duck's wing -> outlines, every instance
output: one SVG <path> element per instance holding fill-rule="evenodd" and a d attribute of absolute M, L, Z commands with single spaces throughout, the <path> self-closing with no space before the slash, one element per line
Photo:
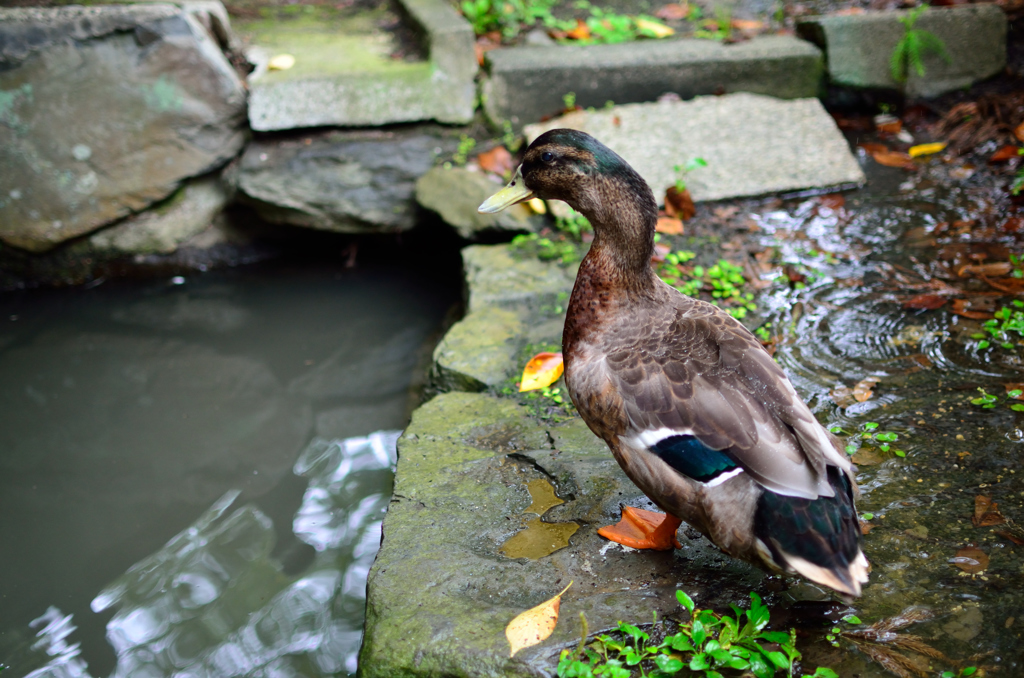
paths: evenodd
<path fill-rule="evenodd" d="M 784 373 L 749 331 L 725 313 L 705 303 L 674 313 L 640 314 L 630 328 L 622 328 L 609 338 L 613 350 L 604 354 L 592 377 L 606 382 L 620 399 L 625 428 L 619 435 L 621 441 L 659 456 L 675 470 L 701 482 L 715 483 L 744 471 L 763 486 L 779 494 L 810 499 L 835 494 L 827 479 L 828 464 L 849 472 L 852 466 L 803 402 Z"/>

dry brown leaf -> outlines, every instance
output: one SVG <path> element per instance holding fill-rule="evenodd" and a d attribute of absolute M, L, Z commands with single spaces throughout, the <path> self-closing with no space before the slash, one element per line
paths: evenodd
<path fill-rule="evenodd" d="M 830 193 L 832 194 L 821 195 L 818 199 L 821 206 L 826 207 L 832 210 L 837 210 L 845 206 L 845 198 L 842 194 L 836 193 Z"/>
<path fill-rule="evenodd" d="M 993 313 L 986 311 L 971 309 L 972 305 L 977 304 L 973 300 L 963 299 L 954 299 L 952 303 L 952 312 L 957 315 L 971 319 L 985 320 L 993 318 Z"/>
<path fill-rule="evenodd" d="M 505 633 L 511 648 L 510 657 L 515 655 L 519 650 L 538 644 L 550 636 L 557 624 L 561 597 L 573 582 L 571 581 L 559 594 L 535 607 L 521 613 L 511 620 L 505 629 Z"/>
<path fill-rule="evenodd" d="M 877 526 L 869 522 L 861 520 L 860 523 L 860 530 L 862 535 L 867 535 Z"/>
<path fill-rule="evenodd" d="M 653 15 L 657 17 L 669 21 L 673 21 L 686 19 L 690 14 L 692 8 L 686 3 L 667 4 L 658 9 Z"/>
<path fill-rule="evenodd" d="M 666 190 L 665 201 L 665 210 L 668 216 L 681 218 L 684 221 L 693 217 L 696 213 L 696 209 L 688 189 L 684 189 L 680 192 L 674 185 Z"/>
<path fill-rule="evenodd" d="M 503 146 L 498 146 L 488 151 L 481 153 L 477 156 L 477 161 L 480 167 L 484 170 L 498 175 L 503 177 L 509 175 L 514 168 L 514 162 L 511 153 Z"/>
<path fill-rule="evenodd" d="M 979 548 L 973 546 L 969 546 L 958 550 L 956 554 L 949 562 L 965 572 L 972 574 L 977 574 L 987 569 L 989 562 L 989 557 Z"/>
<path fill-rule="evenodd" d="M 852 405 L 856 403 L 856 401 L 853 397 L 851 388 L 843 386 L 845 387 L 839 387 L 830 391 L 830 395 L 837 406 L 844 408 Z"/>
<path fill-rule="evenodd" d="M 957 270 L 957 274 L 960 278 L 971 276 L 998 277 L 1010 274 L 1013 269 L 1013 265 L 1009 262 L 992 262 L 994 263 L 982 264 L 964 265 Z"/>
<path fill-rule="evenodd" d="M 1018 157 L 1018 147 L 1012 144 L 1008 144 L 1001 147 L 992 154 L 988 160 L 990 164 L 1006 162 Z"/>
<path fill-rule="evenodd" d="M 980 495 L 975 496 L 975 509 L 972 518 L 972 522 L 975 527 L 987 527 L 1002 524 L 1006 522 L 1006 520 L 998 509 L 998 503 L 993 501 L 991 497 Z"/>
<path fill-rule="evenodd" d="M 903 124 L 900 119 L 890 114 L 883 114 L 875 116 L 874 121 L 876 130 L 884 134 L 897 134 L 902 130 Z"/>
<path fill-rule="evenodd" d="M 906 300 L 902 304 L 903 308 L 926 310 L 932 310 L 937 309 L 945 305 L 947 299 L 943 296 L 932 294 L 921 294 Z"/>
<path fill-rule="evenodd" d="M 1008 539 L 1016 545 L 1024 545 L 1024 531 L 1018 526 L 1012 525 L 1001 530 L 996 530 L 995 534 Z"/>
<path fill-rule="evenodd" d="M 764 29 L 765 25 L 764 22 L 757 20 L 753 20 L 733 19 L 731 22 L 731 28 L 741 31 L 748 32 L 756 32 Z"/>
<path fill-rule="evenodd" d="M 853 389 L 852 394 L 854 399 L 858 402 L 864 402 L 872 397 L 873 393 L 872 390 L 873 386 L 879 382 L 879 379 L 875 377 L 868 377 L 856 384 Z"/>
<path fill-rule="evenodd" d="M 871 153 L 873 159 L 878 163 L 884 166 L 911 170 L 918 168 L 909 154 L 897 151 L 887 150 L 883 151 L 879 150 Z"/>
<path fill-rule="evenodd" d="M 1022 122 L 1014 129 L 1013 133 L 1016 139 L 1024 144 L 1024 122 Z"/>
<path fill-rule="evenodd" d="M 889 457 L 883 457 L 877 448 L 869 447 L 861 448 L 850 458 L 857 466 L 866 466 L 877 465 L 885 461 Z"/>
<path fill-rule="evenodd" d="M 656 227 L 657 232 L 669 235 L 682 235 L 684 232 L 683 221 L 677 218 L 665 216 L 659 216 L 657 220 Z"/>
<path fill-rule="evenodd" d="M 891 150 L 883 144 L 875 142 L 862 142 L 857 145 L 862 148 L 870 154 L 873 154 L 878 152 L 885 153 Z"/>

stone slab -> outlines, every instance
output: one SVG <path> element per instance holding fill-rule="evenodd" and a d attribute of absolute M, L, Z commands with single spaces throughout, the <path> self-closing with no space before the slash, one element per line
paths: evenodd
<path fill-rule="evenodd" d="M 693 39 L 635 42 L 607 45 L 537 47 L 493 50 L 487 53 L 487 77 L 483 83 L 485 113 L 494 121 L 509 120 L 516 129 L 564 109 L 563 96 L 569 92 L 575 93 L 577 106 L 601 108 L 609 101 L 619 104 L 652 101 L 666 93 L 674 93 L 685 99 L 699 95 L 735 92 L 753 92 L 787 99 L 818 96 L 824 67 L 822 53 L 812 44 L 788 36 L 766 36 L 732 45 L 724 45 L 716 41 Z"/>
<path fill-rule="evenodd" d="M 469 291 L 468 312 L 473 312 L 491 305 L 538 310 L 540 306 L 554 304 L 560 295 L 564 295 L 571 291 L 575 279 L 576 267 L 563 267 L 553 262 L 543 262 L 533 258 L 517 258 L 508 245 L 474 245 L 462 249 L 462 255 L 466 281 Z"/>
<path fill-rule="evenodd" d="M 683 539 L 683 548 L 673 552 L 639 552 L 608 545 L 595 530 L 618 516 L 620 503 L 650 506 L 623 474 L 605 446 L 578 418 L 559 425 L 543 426 L 512 401 L 484 394 L 452 393 L 437 396 L 416 411 L 398 446 L 399 458 L 393 498 L 384 521 L 382 546 L 368 580 L 366 629 L 359 663 L 361 677 L 552 676 L 560 649 L 579 643 L 581 611 L 586 615 L 590 634 L 613 629 L 619 620 L 640 621 L 680 611 L 673 594 L 678 587 L 696 593 L 702 607 L 742 602 L 763 575 L 749 565 L 727 558 L 702 539 Z M 535 559 L 504 556 L 501 546 L 538 516 L 523 512 L 532 503 L 526 484 L 532 480 L 548 480 L 565 503 L 548 510 L 541 519 L 546 523 L 575 523 L 578 527 L 565 547 Z M 552 597 L 570 582 L 574 582 L 562 598 L 559 624 L 550 638 L 511 657 L 503 628 L 519 613 Z"/>
<path fill-rule="evenodd" d="M 1003 11 L 995 4 L 976 4 L 954 7 L 929 9 L 922 14 L 914 27 L 931 32 L 944 42 L 950 63 L 933 53 L 923 54 L 924 76 L 919 76 L 911 69 L 904 91 L 910 96 L 933 97 L 949 91 L 961 89 L 996 74 L 1005 67 L 1007 56 L 1007 19 Z M 798 23 L 798 33 L 825 49 L 829 77 L 835 84 L 865 88 L 884 88 L 899 89 L 902 85 L 892 78 L 890 58 L 906 27 L 898 20 L 907 15 L 907 11 L 887 11 L 855 15 L 808 17 Z"/>
<path fill-rule="evenodd" d="M 438 166 L 433 168 L 416 182 L 416 199 L 420 205 L 436 213 L 457 231 L 460 236 L 468 240 L 475 240 L 483 232 L 523 232 L 531 230 L 529 221 L 530 211 L 524 204 L 516 205 L 497 214 L 482 214 L 476 210 L 481 203 L 502 186 L 479 172 L 474 172 L 463 168 Z"/>
<path fill-rule="evenodd" d="M 297 137 L 260 139 L 249 144 L 242 158 L 239 176 L 239 199 L 255 208 L 266 221 L 331 231 L 357 233 L 405 231 L 412 228 L 417 222 L 417 208 L 414 198 L 415 181 L 433 166 L 438 156 L 455 147 L 454 143 L 432 129 L 409 128 L 398 131 L 329 132 Z"/>
<path fill-rule="evenodd" d="M 583 130 L 599 139 L 629 162 L 651 186 L 659 202 L 663 201 L 665 190 L 675 182 L 678 175 L 674 168 L 694 158 L 704 158 L 708 165 L 687 173 L 684 179 L 695 201 L 709 201 L 818 187 L 849 186 L 867 181 L 841 132 L 817 99 L 782 100 L 757 94 L 739 93 L 718 97 L 699 97 L 689 102 L 669 101 L 619 106 L 604 111 L 572 113 L 538 125 L 528 126 L 524 131 L 529 142 L 550 128 L 565 127 Z"/>
<path fill-rule="evenodd" d="M 171 195 L 185 178 L 209 172 L 235 156 L 245 143 L 245 88 L 214 37 L 195 14 L 167 4 L 118 6 L 0 9 L 0 240 L 31 252 L 43 252 L 69 239 L 81 236 Z"/>
<path fill-rule="evenodd" d="M 392 60 L 373 43 L 383 37 L 375 32 L 361 36 L 341 34 L 327 26 L 306 28 L 290 33 L 286 21 L 257 37 L 266 46 L 249 51 L 257 67 L 250 77 L 249 122 L 255 131 L 270 131 L 331 125 L 346 126 L 368 126 L 433 119 L 440 122 L 464 124 L 472 119 L 476 97 L 474 80 L 477 69 L 471 25 L 445 0 L 400 0 L 404 10 L 423 34 L 429 56 L 428 61 L 410 62 Z M 297 57 L 295 67 L 281 71 L 268 71 L 267 62 L 276 52 L 285 52 Z"/>
<path fill-rule="evenodd" d="M 454 391 L 479 391 L 498 386 L 509 377 L 514 369 L 514 359 L 519 349 L 524 329 L 523 323 L 516 311 L 495 306 L 488 306 L 469 314 L 450 328 L 436 348 L 434 354 L 434 371 L 432 382 L 440 389 Z"/>

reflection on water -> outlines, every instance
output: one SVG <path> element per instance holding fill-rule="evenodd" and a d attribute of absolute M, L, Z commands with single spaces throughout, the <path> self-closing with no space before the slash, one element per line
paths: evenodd
<path fill-rule="evenodd" d="M 271 520 L 254 505 L 242 506 L 227 514 L 241 492 L 232 489 L 191 525 L 172 539 L 161 549 L 137 563 L 92 600 L 93 612 L 118 609 L 107 625 L 107 639 L 118 657 L 114 677 L 228 678 L 234 676 L 310 676 L 354 673 L 361 638 L 366 579 L 380 542 L 382 516 L 388 502 L 399 431 L 342 440 L 314 440 L 295 463 L 294 472 L 308 479 L 308 488 L 292 525 L 297 536 L 317 549 L 317 559 L 304 575 L 296 579 L 285 577 L 271 556 L 275 538 Z M 75 629 L 71 617 L 52 607 L 31 626 L 42 627 L 32 650 L 44 649 L 50 660 L 29 674 L 35 678 L 66 678 L 90 676 L 77 647 L 66 640 Z"/>
<path fill-rule="evenodd" d="M 286 262 L 157 281 L 107 283 L 94 288 L 0 293 L 0 635 L 2 676 L 16 678 L 48 666 L 46 675 L 234 675 L 248 665 L 270 674 L 289 666 L 306 677 L 348 672 L 364 614 L 362 583 L 379 541 L 379 522 L 393 483 L 387 453 L 393 436 L 368 434 L 403 427 L 416 400 L 441 320 L 459 294 L 457 274 L 449 281 L 424 273 L 416 262 L 391 261 L 348 270 L 306 262 L 296 267 Z"/>

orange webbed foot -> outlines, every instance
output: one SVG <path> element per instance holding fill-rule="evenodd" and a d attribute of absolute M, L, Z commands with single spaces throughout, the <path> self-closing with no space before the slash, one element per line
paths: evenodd
<path fill-rule="evenodd" d="M 624 506 L 622 510 L 622 518 L 617 524 L 603 527 L 598 530 L 598 534 L 614 542 L 637 549 L 670 550 L 682 547 L 675 536 L 681 520 L 670 514 L 665 514 Z"/>

